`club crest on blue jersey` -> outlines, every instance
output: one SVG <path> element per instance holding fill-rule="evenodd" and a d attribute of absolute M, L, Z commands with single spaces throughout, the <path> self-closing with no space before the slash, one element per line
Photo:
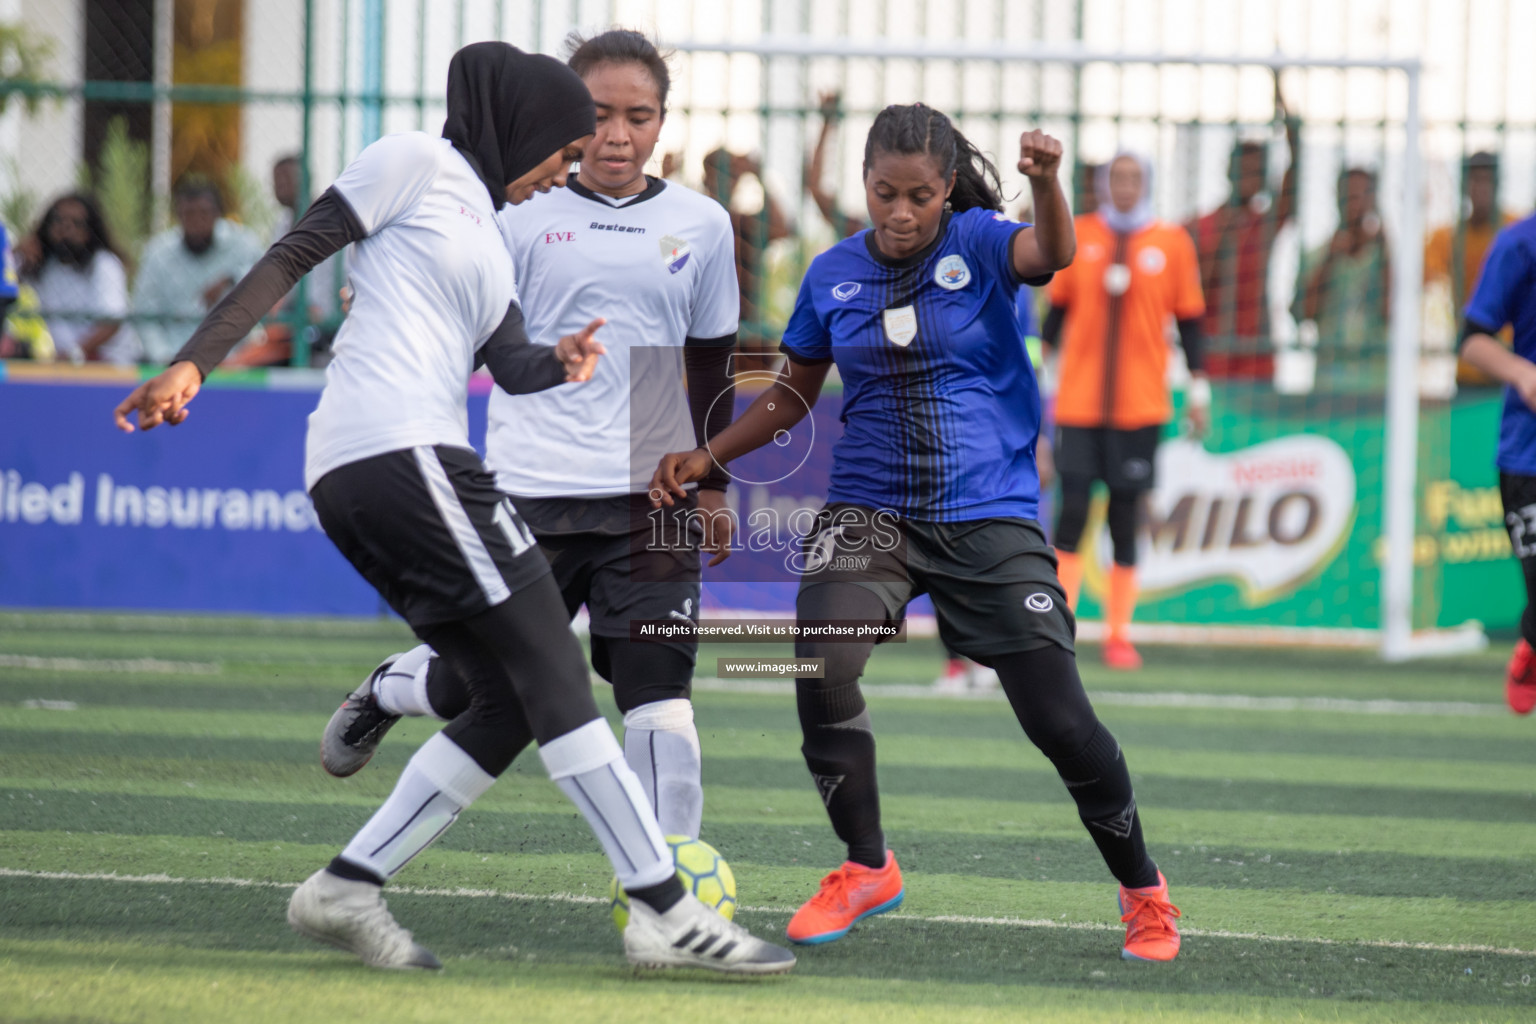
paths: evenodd
<path fill-rule="evenodd" d="M 861 290 L 861 283 L 853 281 L 839 283 L 831 288 L 832 297 L 841 302 L 847 302 L 856 296 Z"/>
<path fill-rule="evenodd" d="M 971 281 L 971 272 L 963 258 L 956 253 L 944 257 L 939 261 L 935 269 L 934 280 L 937 285 L 947 290 L 958 290 L 965 287 Z"/>
<path fill-rule="evenodd" d="M 687 264 L 691 251 L 688 243 L 684 240 L 672 235 L 664 235 L 659 242 L 659 246 L 663 261 L 670 273 L 676 274 Z"/>
<path fill-rule="evenodd" d="M 883 322 L 886 335 L 890 341 L 900 347 L 906 347 L 917 337 L 918 327 L 917 317 L 914 306 L 907 306 L 896 308 L 889 308 L 883 311 Z"/>

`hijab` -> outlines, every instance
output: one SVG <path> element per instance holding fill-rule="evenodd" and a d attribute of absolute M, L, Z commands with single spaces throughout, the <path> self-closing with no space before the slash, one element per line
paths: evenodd
<path fill-rule="evenodd" d="M 1109 161 L 1099 166 L 1095 174 L 1095 190 L 1098 200 L 1097 213 L 1115 233 L 1131 234 L 1144 228 L 1154 220 L 1152 204 L 1152 167 L 1150 160 L 1138 153 L 1122 149 Z M 1129 212 L 1122 212 L 1114 204 L 1110 189 L 1110 172 L 1114 163 L 1125 157 L 1132 159 L 1139 165 L 1142 173 L 1142 194 L 1136 206 Z"/>
<path fill-rule="evenodd" d="M 497 211 L 505 205 L 505 187 L 570 143 L 595 132 L 595 104 L 580 77 L 562 62 L 544 54 L 528 54 L 503 42 L 480 42 L 463 47 L 452 58 L 448 72 L 447 116 L 442 133 L 475 169 L 488 189 Z"/>

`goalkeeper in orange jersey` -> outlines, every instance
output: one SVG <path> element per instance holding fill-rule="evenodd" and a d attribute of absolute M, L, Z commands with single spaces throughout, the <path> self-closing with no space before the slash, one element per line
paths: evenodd
<path fill-rule="evenodd" d="M 1051 308 L 1041 333 L 1044 341 L 1061 349 L 1056 415 L 1058 425 L 1055 458 L 1062 489 L 1055 539 L 1062 587 L 1075 609 L 1083 575 L 1080 546 L 1094 480 L 1103 480 L 1109 488 L 1108 523 L 1114 550 L 1105 613 L 1107 632 L 1103 653 L 1106 664 L 1115 669 L 1139 669 L 1142 660 L 1128 639 L 1128 628 L 1137 595 L 1137 525 L 1145 494 L 1153 486 L 1156 448 L 1173 411 L 1166 379 L 1169 320 L 1176 321 L 1193 382 L 1189 392 L 1188 414 L 1193 433 L 1203 434 L 1208 426 L 1209 386 L 1202 371 L 1200 322 L 1205 310 L 1195 247 L 1183 227 L 1157 220 L 1152 213 L 1150 163 L 1124 151 L 1100 169 L 1096 182 L 1098 209 L 1075 219 L 1079 247 L 1075 263 L 1057 273 L 1049 289 Z"/>

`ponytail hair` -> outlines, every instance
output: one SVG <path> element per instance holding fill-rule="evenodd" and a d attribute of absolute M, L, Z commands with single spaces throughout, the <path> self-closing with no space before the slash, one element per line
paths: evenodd
<path fill-rule="evenodd" d="M 922 154 L 932 156 L 947 181 L 953 173 L 955 181 L 948 201 L 955 212 L 979 208 L 1001 212 L 1003 208 L 999 175 L 994 165 L 959 131 L 945 114 L 921 103 L 888 106 L 877 116 L 867 136 L 863 168 L 867 174 L 876 155 L 886 153 L 905 155 Z"/>

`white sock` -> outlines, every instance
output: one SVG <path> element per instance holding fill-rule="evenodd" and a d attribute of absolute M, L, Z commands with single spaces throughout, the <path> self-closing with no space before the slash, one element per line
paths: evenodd
<path fill-rule="evenodd" d="M 488 789 L 496 779 L 484 771 L 462 748 L 440 732 L 422 745 L 408 763 L 389 798 L 345 848 L 341 858 L 388 879 L 446 830 L 460 812 Z"/>
<path fill-rule="evenodd" d="M 549 775 L 582 812 L 609 858 L 624 890 L 658 885 L 673 876 L 675 870 L 671 854 L 637 777 L 627 764 L 607 722 L 600 717 L 540 747 L 539 753 Z"/>
<path fill-rule="evenodd" d="M 443 720 L 432 707 L 427 696 L 427 678 L 430 665 L 436 657 L 435 653 L 428 645 L 420 645 L 398 657 L 388 670 L 379 676 L 374 683 L 374 695 L 383 709 L 392 714 L 413 717 L 431 717 Z"/>
<path fill-rule="evenodd" d="M 688 699 L 668 699 L 645 704 L 631 710 L 624 717 L 624 757 L 638 778 L 665 836 L 681 835 L 697 839 L 702 815 L 701 751 L 691 703 Z"/>

